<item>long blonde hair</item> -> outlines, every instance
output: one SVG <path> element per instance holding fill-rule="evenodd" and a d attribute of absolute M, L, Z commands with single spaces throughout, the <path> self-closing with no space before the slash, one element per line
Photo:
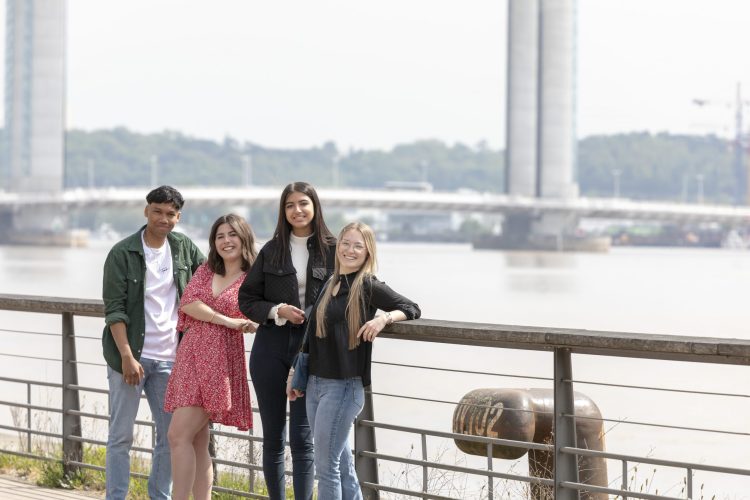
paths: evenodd
<path fill-rule="evenodd" d="M 316 337 L 321 338 L 326 337 L 325 324 L 325 313 L 332 296 L 334 286 L 340 279 L 340 263 L 338 254 L 339 246 L 345 233 L 352 230 L 356 230 L 362 235 L 367 253 L 364 263 L 356 273 L 354 280 L 351 284 L 345 312 L 349 333 L 349 350 L 355 349 L 359 344 L 358 331 L 364 323 L 363 312 L 365 303 L 364 290 L 364 281 L 375 273 L 377 266 L 376 246 L 374 232 L 369 226 L 361 222 L 352 222 L 343 227 L 339 235 L 336 251 L 335 267 L 334 272 L 328 283 L 323 294 L 320 298 L 316 312 Z"/>

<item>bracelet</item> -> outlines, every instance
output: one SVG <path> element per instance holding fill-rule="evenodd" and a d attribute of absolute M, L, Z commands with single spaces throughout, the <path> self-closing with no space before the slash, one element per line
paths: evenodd
<path fill-rule="evenodd" d="M 386 318 L 386 325 L 390 325 L 393 323 L 393 319 L 390 312 L 385 312 L 384 314 Z"/>
<path fill-rule="evenodd" d="M 209 323 L 213 323 L 213 321 L 217 313 L 215 312 L 217 311 L 214 311 L 211 317 L 208 321 Z"/>

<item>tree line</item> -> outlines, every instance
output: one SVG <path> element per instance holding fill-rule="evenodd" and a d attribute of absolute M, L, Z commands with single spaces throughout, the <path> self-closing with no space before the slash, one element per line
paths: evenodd
<path fill-rule="evenodd" d="M 430 182 L 436 190 L 468 189 L 485 192 L 504 192 L 504 151 L 490 149 L 484 141 L 474 145 L 456 144 L 450 145 L 437 140 L 424 140 L 398 145 L 389 150 L 354 149 L 342 152 L 333 141 L 316 147 L 297 149 L 270 148 L 248 142 L 242 143 L 229 137 L 220 142 L 191 137 L 171 131 L 153 134 L 141 134 L 122 128 L 92 131 L 74 130 L 67 132 L 65 184 L 67 188 L 146 186 L 151 184 L 154 171 L 159 182 L 167 182 L 180 186 L 237 186 L 249 181 L 257 185 L 281 185 L 294 180 L 306 180 L 320 187 L 382 188 L 389 181 Z M 705 202 L 731 203 L 734 184 L 732 143 L 714 136 L 654 134 L 642 133 L 591 136 L 578 141 L 577 179 L 582 196 L 613 197 L 616 189 L 623 198 L 696 202 L 701 195 Z"/>

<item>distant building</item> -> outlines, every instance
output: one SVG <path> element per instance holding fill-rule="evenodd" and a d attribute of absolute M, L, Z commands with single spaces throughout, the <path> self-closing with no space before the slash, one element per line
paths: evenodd
<path fill-rule="evenodd" d="M 0 173 L 0 182 L 3 188 L 13 191 L 61 191 L 63 187 L 64 160 L 65 92 L 66 0 L 6 0 L 5 140 L 5 155 Z"/>

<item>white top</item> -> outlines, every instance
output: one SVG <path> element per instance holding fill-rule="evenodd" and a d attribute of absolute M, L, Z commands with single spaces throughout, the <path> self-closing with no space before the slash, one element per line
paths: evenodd
<path fill-rule="evenodd" d="M 307 266 L 309 258 L 309 251 L 307 245 L 307 241 L 312 236 L 299 237 L 290 232 L 290 248 L 292 263 L 295 269 L 298 283 L 299 298 L 301 309 L 305 310 L 305 298 L 307 274 Z M 278 308 L 287 304 L 278 304 L 269 311 L 269 319 L 273 319 L 276 325 L 281 326 L 287 323 L 287 319 L 278 316 Z"/>
<path fill-rule="evenodd" d="M 292 261 L 294 267 L 296 271 L 301 309 L 305 310 L 305 297 L 309 251 L 307 246 L 307 242 L 310 236 L 304 237 L 298 237 L 290 232 L 290 246 Z"/>
<path fill-rule="evenodd" d="M 141 235 L 143 245 L 146 268 L 144 295 L 145 335 L 141 356 L 150 359 L 162 361 L 175 361 L 178 338 L 176 330 L 178 315 L 177 290 L 173 274 L 173 263 L 170 245 L 167 240 L 159 249 L 154 249 L 145 244 L 143 231 Z"/>

